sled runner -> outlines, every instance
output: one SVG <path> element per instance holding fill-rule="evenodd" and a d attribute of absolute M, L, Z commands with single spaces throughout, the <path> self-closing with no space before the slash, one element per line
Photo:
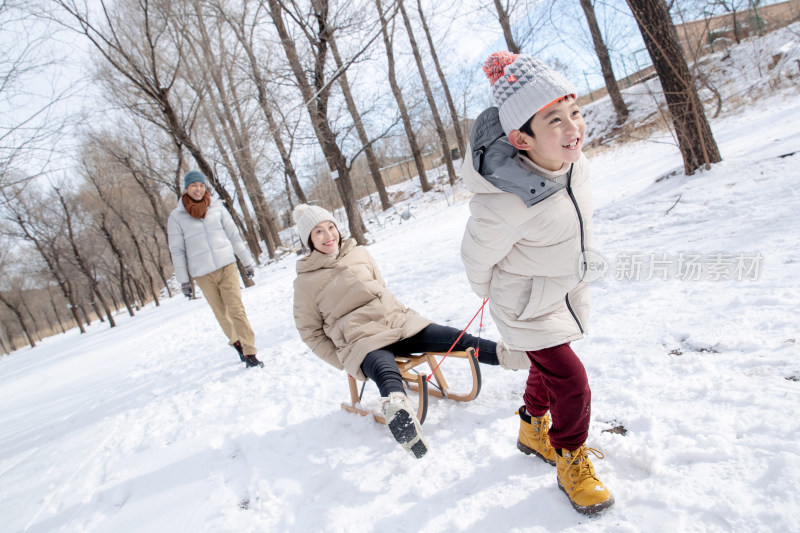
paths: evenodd
<path fill-rule="evenodd" d="M 424 421 L 427 411 L 429 394 L 442 398 L 463 402 L 471 401 L 478 396 L 481 386 L 481 374 L 477 359 L 474 355 L 474 350 L 470 347 L 467 351 L 449 352 L 448 357 L 466 359 L 470 367 L 472 379 L 472 386 L 468 393 L 459 393 L 452 391 L 444 377 L 441 368 L 437 368 L 439 361 L 437 357 L 445 357 L 445 352 L 429 352 L 404 356 L 399 356 L 395 358 L 406 386 L 410 390 L 418 392 L 417 417 L 421 425 Z M 355 378 L 348 374 L 348 379 L 351 401 L 342 403 L 341 407 L 347 411 L 365 416 L 372 414 L 376 422 L 385 423 L 383 416 L 378 413 L 362 408 L 360 404 L 366 382 L 362 385 L 360 393 Z M 427 375 L 419 372 L 416 367 L 426 363 L 433 376 L 432 382 L 428 384 Z"/>

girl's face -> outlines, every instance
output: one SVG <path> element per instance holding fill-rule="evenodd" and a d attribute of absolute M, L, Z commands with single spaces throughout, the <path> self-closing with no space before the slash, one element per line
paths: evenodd
<path fill-rule="evenodd" d="M 340 237 L 337 227 L 332 221 L 323 221 L 315 226 L 312 230 L 310 236 L 312 243 L 314 249 L 322 253 L 329 254 L 336 252 L 338 250 Z"/>
<path fill-rule="evenodd" d="M 535 114 L 530 123 L 534 138 L 520 132 L 526 142 L 526 153 L 530 159 L 538 165 L 546 169 L 555 171 L 561 169 L 565 163 L 574 163 L 579 161 L 586 132 L 586 124 L 574 99 L 566 98 Z"/>

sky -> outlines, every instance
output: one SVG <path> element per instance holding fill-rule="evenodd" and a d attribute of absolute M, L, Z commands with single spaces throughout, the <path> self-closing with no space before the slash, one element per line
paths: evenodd
<path fill-rule="evenodd" d="M 10 532 L 136 531 L 515 532 L 797 531 L 800 475 L 800 330 L 800 259 L 797 161 L 800 138 L 799 97 L 795 84 L 800 48 L 797 26 L 764 39 L 764 56 L 755 56 L 752 42 L 715 57 L 724 93 L 732 96 L 712 127 L 724 159 L 709 170 L 684 177 L 678 151 L 665 131 L 623 144 L 613 144 L 591 152 L 595 245 L 610 261 L 608 274 L 593 285 L 590 335 L 572 346 L 584 362 L 592 389 L 592 420 L 587 444 L 605 454 L 594 466 L 617 503 L 594 519 L 576 513 L 558 488 L 553 467 L 519 452 L 515 446 L 525 373 L 483 366 L 483 387 L 477 399 L 466 403 L 432 399 L 423 428 L 432 451 L 415 461 L 393 441 L 386 427 L 339 408 L 348 397 L 346 376 L 315 357 L 299 338 L 292 319 L 292 285 L 297 255 L 261 266 L 243 297 L 265 368 L 246 370 L 226 342 L 206 302 L 176 296 L 141 310 L 133 319 L 120 312 L 115 329 L 95 321 L 83 336 L 74 330 L 0 358 L 0 523 Z M 370 250 L 392 291 L 405 305 L 438 322 L 463 328 L 481 304 L 465 278 L 458 251 L 471 195 L 460 185 L 424 195 L 411 181 L 397 186 L 407 197 L 392 210 L 368 214 Z M 625 90 L 635 123 L 651 112 L 649 86 L 638 85 Z M 441 367 L 455 390 L 469 386 L 466 366 L 450 358 Z M 583 108 L 590 126 L 610 120 L 614 112 L 606 99 Z M 497 329 L 489 315 L 469 332 L 497 340 Z M 754 62 L 780 53 L 779 63 L 759 80 Z M 379 404 L 374 384 L 368 384 L 361 406 L 374 410 Z M 413 216 L 404 222 L 398 214 L 408 208 Z"/>

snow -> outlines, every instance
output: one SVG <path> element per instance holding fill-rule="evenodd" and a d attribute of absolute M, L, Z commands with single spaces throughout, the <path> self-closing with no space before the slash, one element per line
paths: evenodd
<path fill-rule="evenodd" d="M 591 335 L 572 345 L 585 364 L 594 396 L 588 445 L 606 454 L 594 467 L 615 498 L 615 506 L 596 518 L 579 515 L 556 486 L 555 468 L 517 451 L 515 444 L 525 373 L 483 366 L 483 390 L 473 402 L 460 403 L 432 398 L 424 428 L 432 450 L 421 460 L 414 460 L 393 441 L 385 427 L 339 408 L 348 397 L 346 377 L 311 354 L 295 330 L 291 311 L 295 255 L 257 269 L 256 285 L 242 294 L 266 368 L 244 370 L 204 301 L 172 297 L 131 317 L 120 313 L 115 329 L 96 322 L 82 336 L 75 329 L 0 359 L 0 528 L 4 531 L 330 531 L 623 531 L 797 531 L 800 508 L 800 360 L 798 318 L 800 303 L 800 187 L 797 168 L 800 129 L 797 81 L 785 83 L 711 122 L 725 161 L 687 178 L 677 151 L 666 134 L 603 149 L 591 157 L 595 204 L 595 247 L 610 263 L 605 278 L 594 284 Z M 459 257 L 460 238 L 468 216 L 467 193 L 459 186 L 424 196 L 412 191 L 397 211 L 413 206 L 407 222 L 391 211 L 370 217 L 370 251 L 398 299 L 438 322 L 464 328 L 481 303 L 470 291 Z M 452 385 L 469 383 L 464 360 L 448 359 L 442 368 Z M 748 94 L 754 80 L 741 78 L 728 94 Z M 377 390 L 369 383 L 362 405 L 377 408 Z M 487 313 L 481 336 L 496 339 L 497 329 Z M 796 33 L 774 37 L 776 50 L 795 34 L 792 53 L 798 54 Z M 699 270 L 689 271 L 678 260 L 692 256 Z"/>

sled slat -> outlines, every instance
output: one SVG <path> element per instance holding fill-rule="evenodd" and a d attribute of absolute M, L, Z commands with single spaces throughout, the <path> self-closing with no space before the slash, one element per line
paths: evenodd
<path fill-rule="evenodd" d="M 469 392 L 462 394 L 453 393 L 448 386 L 436 357 L 445 357 L 445 352 L 431 352 L 398 356 L 396 360 L 405 384 L 409 389 L 418 393 L 417 410 L 417 417 L 421 424 L 425 420 L 429 403 L 428 398 L 430 394 L 439 397 L 463 402 L 472 400 L 478 396 L 481 386 L 481 376 L 477 360 L 474 356 L 474 350 L 470 348 L 466 351 L 448 353 L 448 357 L 467 359 L 470 366 L 472 379 L 472 387 Z M 378 413 L 361 407 L 361 401 L 356 380 L 353 376 L 348 375 L 348 386 L 350 393 L 350 402 L 342 402 L 341 407 L 347 411 L 365 416 L 372 414 L 376 422 L 385 423 L 384 418 Z M 437 386 L 428 387 L 427 374 L 419 373 L 414 369 L 421 364 L 427 364 Z"/>

